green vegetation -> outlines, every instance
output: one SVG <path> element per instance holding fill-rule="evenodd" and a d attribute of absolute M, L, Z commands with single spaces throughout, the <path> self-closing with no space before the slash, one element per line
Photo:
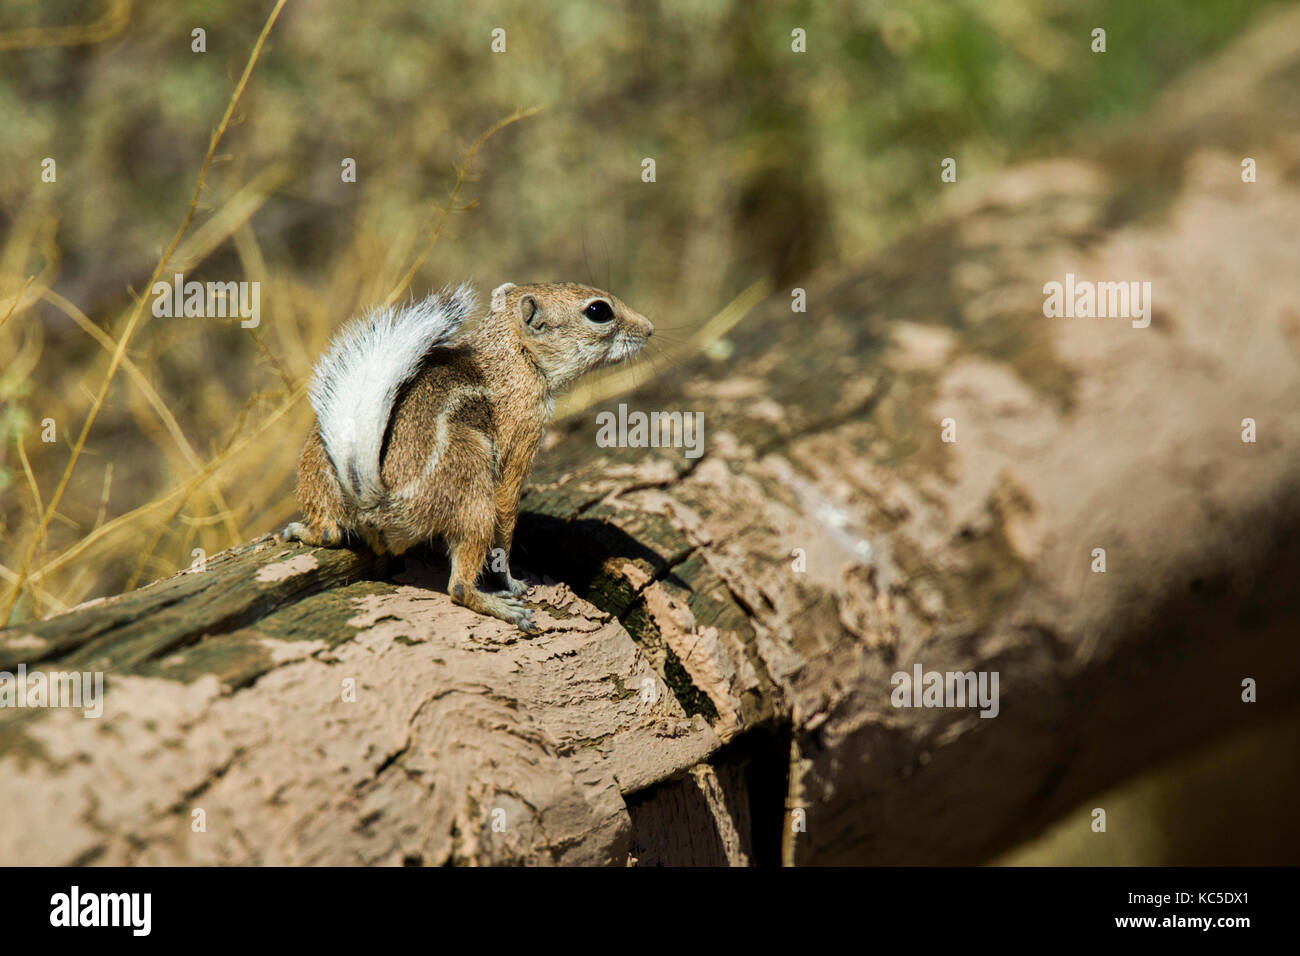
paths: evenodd
<path fill-rule="evenodd" d="M 1266 0 L 1103 0 L 1082 6 L 1062 0 L 769 3 L 734 0 L 453 4 L 290 0 L 272 33 L 213 163 L 197 214 L 164 277 L 262 282 L 262 325 L 246 331 L 234 320 L 141 318 L 46 535 L 40 535 L 18 619 L 188 567 L 197 547 L 209 553 L 282 523 L 293 512 L 292 473 L 310 415 L 300 392 L 317 351 L 342 319 L 396 289 L 436 232 L 438 241 L 410 284 L 416 293 L 465 277 L 485 292 L 498 282 L 569 278 L 606 285 L 658 321 L 666 339 L 685 337 L 759 278 L 781 285 L 834 263 L 860 260 L 902 233 L 940 199 L 939 161 L 955 156 L 962 182 L 1021 158 L 1060 154 L 1100 129 L 1138 117 L 1165 83 L 1232 38 Z M 197 0 L 181 4 L 78 0 L 56 5 L 20 0 L 0 11 L 0 319 L 34 276 L 0 331 L 0 594 L 10 589 L 106 372 L 109 354 L 165 245 L 183 219 L 205 150 L 273 4 L 268 0 Z M 533 105 L 542 108 L 486 141 L 445 225 L 437 227 L 468 145 L 494 122 Z M 65 44 L 57 30 L 99 22 L 96 43 Z M 1108 30 L 1106 54 L 1089 52 L 1091 29 Z M 807 30 L 807 54 L 791 53 L 791 29 Z M 641 182 L 642 158 L 655 158 L 657 182 Z M 490 52 L 493 29 L 506 29 L 506 53 Z M 44 158 L 56 160 L 57 182 L 41 182 Z M 57 442 L 40 441 L 40 422 L 55 421 Z M 356 160 L 357 182 L 341 181 L 343 159 Z M 193 29 L 206 30 L 206 53 L 191 51 Z M 33 468 L 29 482 L 17 450 L 20 438 Z"/>

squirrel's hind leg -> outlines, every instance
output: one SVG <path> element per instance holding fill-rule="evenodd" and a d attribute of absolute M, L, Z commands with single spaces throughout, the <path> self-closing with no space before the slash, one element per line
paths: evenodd
<path fill-rule="evenodd" d="M 281 542 L 298 541 L 309 546 L 334 548 L 342 545 L 346 536 L 337 524 L 331 523 L 319 525 L 291 522 L 276 536 Z"/>
<path fill-rule="evenodd" d="M 345 529 L 345 506 L 342 491 L 327 454 L 317 425 L 312 431 L 303 447 L 298 468 L 297 496 L 306 521 L 289 523 L 276 537 L 281 541 L 299 541 L 313 547 L 339 547 L 345 544 L 347 536 Z"/>
<path fill-rule="evenodd" d="M 448 590 L 453 601 L 479 613 L 492 616 L 515 625 L 526 633 L 539 633 L 532 619 L 532 610 L 515 597 L 503 594 L 489 594 L 477 589 L 477 579 L 486 559 L 488 541 L 484 539 L 467 539 L 449 543 L 451 555 L 451 566 Z"/>

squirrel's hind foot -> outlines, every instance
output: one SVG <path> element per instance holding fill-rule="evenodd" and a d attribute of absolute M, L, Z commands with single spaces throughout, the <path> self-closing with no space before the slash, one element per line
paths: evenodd
<path fill-rule="evenodd" d="M 343 543 L 344 537 L 342 530 L 336 525 L 323 527 L 306 524 L 302 522 L 290 522 L 276 537 L 278 541 L 283 542 L 297 541 L 312 547 L 338 547 Z"/>

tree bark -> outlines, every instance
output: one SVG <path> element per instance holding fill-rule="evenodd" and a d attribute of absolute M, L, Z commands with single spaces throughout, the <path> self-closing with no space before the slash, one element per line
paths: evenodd
<path fill-rule="evenodd" d="M 1294 631 L 1300 616 L 1300 423 L 1294 413 L 1300 390 L 1300 142 L 1293 135 L 1300 107 L 1280 77 L 1300 67 L 1300 18 L 1285 10 L 1171 90 L 1145 122 L 1120 138 L 953 189 L 946 212 L 867 265 L 837 267 L 806 283 L 808 312 L 792 313 L 790 290 L 780 290 L 733 332 L 728 360 L 697 359 L 623 400 L 633 409 L 703 413 L 706 451 L 596 447 L 594 410 L 559 427 L 525 496 L 514 559 L 530 574 L 543 633 L 533 639 L 449 603 L 442 561 L 426 554 L 391 560 L 256 541 L 213 558 L 205 569 L 0 633 L 0 671 L 104 671 L 108 688 L 101 719 L 66 709 L 0 709 L 0 863 L 711 863 L 969 863 L 990 859 L 1134 772 L 1294 701 L 1300 678 Z M 1151 281 L 1152 322 L 1043 316 L 1045 282 Z M 1001 700 L 994 720 L 971 708 L 894 707 L 894 673 L 997 672 Z M 1257 160 L 1258 182 L 1241 181 L 1244 156 Z M 1258 682 L 1259 703 L 1242 702 L 1245 679 Z"/>

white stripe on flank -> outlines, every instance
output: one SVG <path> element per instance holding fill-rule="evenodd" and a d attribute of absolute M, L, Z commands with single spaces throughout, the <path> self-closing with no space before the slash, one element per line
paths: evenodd
<path fill-rule="evenodd" d="M 466 400 L 476 398 L 489 398 L 489 392 L 484 386 L 464 386 L 449 393 L 437 420 L 435 446 L 423 470 L 424 477 L 431 477 L 446 447 L 448 439 L 448 418 Z"/>

